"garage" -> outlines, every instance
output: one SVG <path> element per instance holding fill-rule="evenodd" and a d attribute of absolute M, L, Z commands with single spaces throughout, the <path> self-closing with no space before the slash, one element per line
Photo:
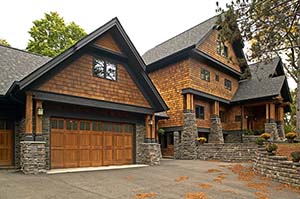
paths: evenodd
<path fill-rule="evenodd" d="M 96 121 L 59 118 L 51 118 L 51 139 L 50 143 L 51 147 L 51 168 L 64 168 L 87 167 L 132 164 L 133 162 L 133 136 L 134 126 L 130 124 Z"/>

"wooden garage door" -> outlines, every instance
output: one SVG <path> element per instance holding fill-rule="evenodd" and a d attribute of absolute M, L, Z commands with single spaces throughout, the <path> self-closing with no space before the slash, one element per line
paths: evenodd
<path fill-rule="evenodd" d="M 133 125 L 127 124 L 83 120 L 61 119 L 59 118 L 51 118 L 51 168 L 61 168 L 84 167 L 108 165 L 114 165 L 131 164 L 133 161 Z"/>
<path fill-rule="evenodd" d="M 11 123 L 5 120 L 0 120 L 0 166 L 8 166 L 12 165 L 12 151 L 13 139 L 12 141 L 13 132 L 12 128 Z"/>

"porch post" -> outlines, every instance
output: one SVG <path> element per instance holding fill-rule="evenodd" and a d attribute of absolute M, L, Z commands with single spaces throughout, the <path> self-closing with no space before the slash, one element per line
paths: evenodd
<path fill-rule="evenodd" d="M 270 133 L 272 137 L 270 138 L 273 140 L 277 140 L 279 139 L 277 125 L 275 121 L 276 116 L 275 105 L 274 103 L 268 103 L 270 104 L 266 104 L 266 115 L 265 132 L 266 132 Z"/>
<path fill-rule="evenodd" d="M 210 132 L 208 140 L 209 143 L 224 143 L 223 133 L 222 130 L 222 126 L 221 121 L 219 115 L 219 103 L 218 101 L 214 101 L 213 104 L 213 110 L 211 115 L 210 122 L 211 126 L 210 127 Z"/>
<path fill-rule="evenodd" d="M 35 114 L 36 126 L 36 135 L 35 140 L 42 141 L 43 141 L 42 134 L 42 122 L 43 108 L 42 101 L 40 100 L 36 100 Z"/>
<path fill-rule="evenodd" d="M 285 138 L 284 125 L 284 107 L 281 105 L 279 105 L 278 110 L 278 119 L 277 124 L 278 134 L 281 139 L 284 139 Z"/>
<path fill-rule="evenodd" d="M 156 141 L 155 137 L 156 131 L 155 119 L 155 115 L 153 114 L 151 115 L 147 115 L 145 120 L 146 130 L 146 134 L 145 143 L 155 143 Z"/>
<path fill-rule="evenodd" d="M 26 102 L 25 119 L 25 140 L 28 141 L 32 141 L 33 139 L 33 128 L 32 128 L 33 106 L 32 93 L 30 92 L 26 92 Z"/>

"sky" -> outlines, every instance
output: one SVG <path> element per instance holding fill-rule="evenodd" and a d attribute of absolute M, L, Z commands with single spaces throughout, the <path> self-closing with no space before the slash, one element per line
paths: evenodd
<path fill-rule="evenodd" d="M 141 55 L 151 48 L 184 31 L 215 15 L 216 4 L 216 0 L 153 0 L 149 1 L 141 0 L 86 0 L 82 1 L 68 0 L 6 0 L 1 2 L 0 23 L 0 39 L 6 39 L 14 48 L 25 49 L 30 36 L 28 32 L 33 25 L 33 21 L 44 17 L 44 13 L 48 13 L 51 11 L 56 11 L 68 22 L 73 21 L 84 29 L 88 33 L 98 28 L 116 16 L 119 20 L 135 46 Z M 222 7 L 231 0 L 218 0 Z M 293 88 L 293 82 L 290 81 L 290 84 Z"/>

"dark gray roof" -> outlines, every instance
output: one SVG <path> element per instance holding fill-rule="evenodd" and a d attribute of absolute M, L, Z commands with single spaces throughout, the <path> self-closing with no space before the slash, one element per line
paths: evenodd
<path fill-rule="evenodd" d="M 260 80 L 263 79 L 268 78 L 274 75 L 276 71 L 276 69 L 280 60 L 280 58 L 278 57 L 276 57 L 270 60 L 270 61 L 266 63 L 262 62 L 249 65 L 249 67 L 252 77 L 252 79 L 256 79 Z"/>
<path fill-rule="evenodd" d="M 240 82 L 239 87 L 232 100 L 232 102 L 242 101 L 247 100 L 255 99 L 265 97 L 275 96 L 280 94 L 283 85 L 285 80 L 285 75 L 284 75 L 276 77 L 261 79 L 262 80 L 254 79 L 249 80 Z"/>
<path fill-rule="evenodd" d="M 0 45 L 0 69 L 1 73 L 0 78 L 0 95 L 5 95 L 6 93 L 14 82 L 22 79 L 29 74 L 38 68 L 51 59 L 51 58 L 38 55 L 34 54 L 21 50 L 9 47 L 7 47 Z"/>
<path fill-rule="evenodd" d="M 216 23 L 217 19 L 217 15 L 207 20 L 176 36 L 156 46 L 145 53 L 142 57 L 147 65 L 148 65 L 166 57 L 182 50 L 197 44 L 213 27 Z"/>

